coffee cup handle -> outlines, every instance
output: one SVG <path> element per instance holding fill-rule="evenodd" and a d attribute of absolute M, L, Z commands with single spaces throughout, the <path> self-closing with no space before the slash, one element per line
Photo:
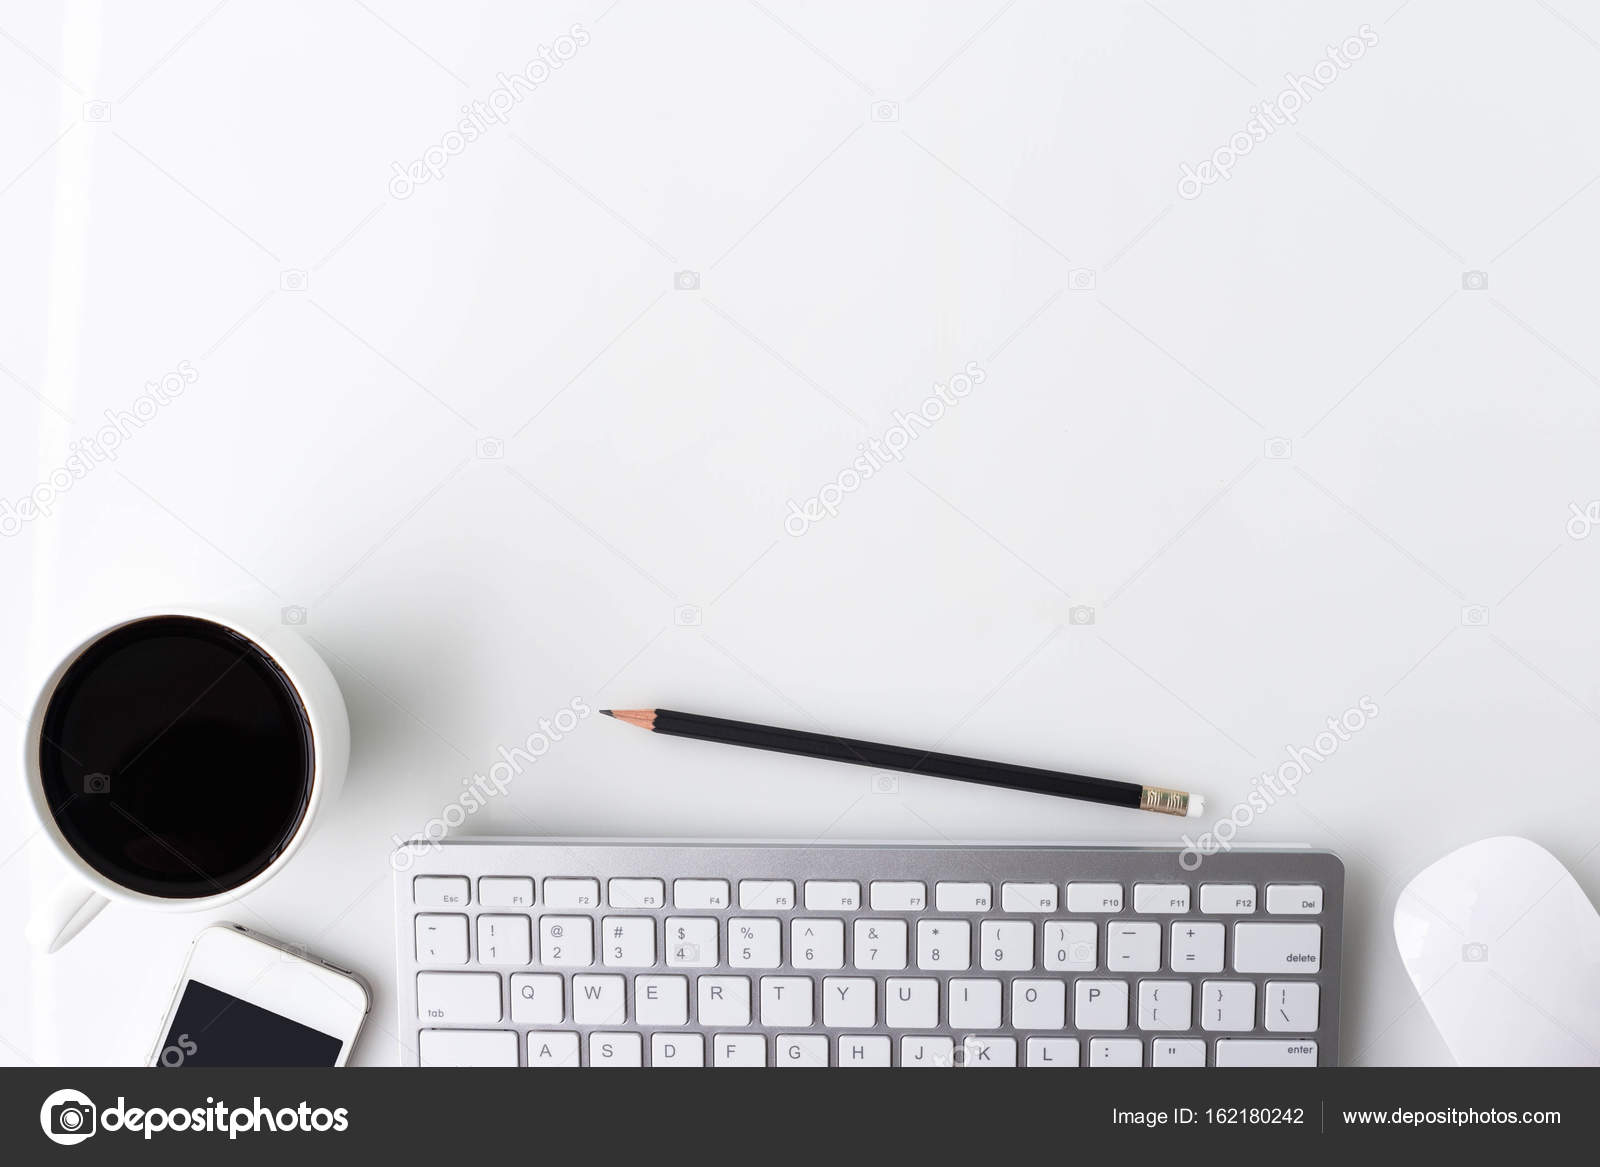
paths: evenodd
<path fill-rule="evenodd" d="M 66 875 L 34 907 L 26 931 L 29 941 L 47 953 L 54 953 L 63 947 L 97 916 L 109 901 L 77 879 Z"/>

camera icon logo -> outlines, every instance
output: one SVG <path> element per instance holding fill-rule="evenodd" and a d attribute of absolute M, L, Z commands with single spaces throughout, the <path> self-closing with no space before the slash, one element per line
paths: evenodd
<path fill-rule="evenodd" d="M 307 291 L 309 282 L 308 273 L 301 269 L 286 269 L 280 273 L 280 289 L 286 292 L 297 293 Z"/>
<path fill-rule="evenodd" d="M 478 440 L 476 444 L 476 455 L 479 460 L 497 460 L 502 458 L 504 453 L 504 443 L 501 439 L 494 437 L 486 437 Z"/>
<path fill-rule="evenodd" d="M 681 605 L 674 609 L 674 623 L 680 627 L 699 627 L 702 622 L 702 613 L 700 607 L 693 605 Z"/>
<path fill-rule="evenodd" d="M 701 286 L 700 273 L 690 270 L 682 270 L 675 273 L 673 279 L 674 289 L 680 291 L 690 291 L 699 290 Z"/>
<path fill-rule="evenodd" d="M 898 776 L 888 773 L 871 775 L 869 786 L 869 791 L 874 794 L 885 795 L 898 794 L 900 787 Z"/>
<path fill-rule="evenodd" d="M 1487 291 L 1489 279 L 1487 272 L 1480 270 L 1471 270 L 1463 273 L 1461 279 L 1461 286 L 1463 290 L 1472 291 Z"/>
<path fill-rule="evenodd" d="M 59 1145 L 77 1145 L 97 1132 L 97 1107 L 87 1096 L 77 1090 L 63 1089 L 51 1093 L 41 1106 L 40 1117 L 41 1128 L 48 1139 Z"/>
<path fill-rule="evenodd" d="M 1093 606 L 1078 604 L 1068 609 L 1068 623 L 1075 626 L 1087 626 L 1096 624 L 1096 610 Z"/>
<path fill-rule="evenodd" d="M 1292 455 L 1292 443 L 1290 439 L 1285 437 L 1272 437 L 1265 441 L 1263 449 L 1264 457 L 1269 460 L 1289 460 Z"/>
<path fill-rule="evenodd" d="M 304 626 L 308 621 L 308 610 L 301 605 L 289 605 L 281 609 L 281 621 L 284 625 L 295 626 Z"/>
<path fill-rule="evenodd" d="M 111 121 L 112 111 L 111 103 L 103 100 L 91 100 L 84 103 L 82 109 L 82 117 L 85 122 L 96 123 L 105 123 Z"/>
<path fill-rule="evenodd" d="M 83 775 L 83 793 L 91 795 L 100 795 L 109 794 L 111 789 L 111 779 L 109 775 L 103 772 L 93 772 Z"/>
<path fill-rule="evenodd" d="M 869 111 L 870 121 L 877 123 L 893 123 L 900 121 L 900 106 L 898 102 L 887 100 L 878 100 L 871 103 Z"/>
<path fill-rule="evenodd" d="M 1465 605 L 1461 610 L 1461 622 L 1463 626 L 1472 627 L 1483 627 L 1489 624 L 1489 611 L 1485 605 Z"/>
<path fill-rule="evenodd" d="M 1464 963 L 1486 963 L 1489 958 L 1489 949 L 1486 943 L 1478 942 L 1470 942 L 1463 945 L 1461 951 L 1461 958 Z"/>
<path fill-rule="evenodd" d="M 1073 291 L 1094 291 L 1097 285 L 1097 274 L 1095 270 L 1090 268 L 1075 268 L 1068 271 L 1068 288 Z"/>

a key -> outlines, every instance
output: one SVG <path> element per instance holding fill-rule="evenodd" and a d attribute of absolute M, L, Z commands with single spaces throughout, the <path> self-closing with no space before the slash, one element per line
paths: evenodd
<path fill-rule="evenodd" d="M 703 975 L 698 978 L 698 1023 L 704 1026 L 748 1026 L 751 1022 L 751 987 L 749 978 L 741 976 L 721 976 Z"/>
<path fill-rule="evenodd" d="M 534 880 L 527 877 L 493 877 L 485 876 L 478 880 L 480 906 L 488 908 L 528 908 L 534 904 Z"/>
<path fill-rule="evenodd" d="M 876 982 L 871 978 L 849 977 L 825 977 L 822 982 L 823 1024 L 830 1028 L 868 1028 L 876 1025 Z"/>
<path fill-rule="evenodd" d="M 563 978 L 560 974 L 540 973 L 518 973 L 511 976 L 512 1020 L 518 1024 L 533 1025 L 559 1025 L 564 1019 Z"/>
<path fill-rule="evenodd" d="M 1079 1038 L 1031 1037 L 1026 1040 L 1025 1066 L 1040 1068 L 1076 1068 L 1079 1064 Z"/>
<path fill-rule="evenodd" d="M 921 911 L 927 906 L 926 887 L 922 882 L 902 881 L 874 881 L 870 888 L 871 907 L 875 911 Z"/>
<path fill-rule="evenodd" d="M 478 962 L 487 965 L 510 965 L 525 966 L 531 962 L 531 926 L 528 917 L 517 915 L 485 915 L 477 916 Z"/>
<path fill-rule="evenodd" d="M 713 917 L 669 917 L 665 920 L 666 962 L 669 967 L 715 967 L 718 963 L 718 920 Z"/>
<path fill-rule="evenodd" d="M 634 977 L 635 1020 L 642 1026 L 678 1027 L 688 1024 L 688 977 L 677 975 L 640 974 Z"/>
<path fill-rule="evenodd" d="M 939 1002 L 939 981 L 932 978 L 901 978 L 891 977 L 885 981 L 885 1015 L 887 1025 L 893 1028 L 916 1029 L 929 1029 L 938 1026 Z"/>
<path fill-rule="evenodd" d="M 1256 909 L 1256 888 L 1249 884 L 1203 884 L 1200 889 L 1201 911 L 1208 914 L 1253 914 Z"/>
<path fill-rule="evenodd" d="M 1000 1027 L 1002 986 L 1000 980 L 983 978 L 953 978 L 947 983 L 949 1022 L 951 1029 L 993 1029 Z"/>
<path fill-rule="evenodd" d="M 1268 914 L 1317 915 L 1322 911 L 1323 891 L 1319 885 L 1272 884 L 1266 888 L 1266 906 Z"/>
<path fill-rule="evenodd" d="M 1078 882 L 1067 884 L 1067 901 L 1068 911 L 1074 913 L 1108 913 L 1121 911 L 1123 907 L 1123 890 L 1121 884 Z"/>
<path fill-rule="evenodd" d="M 1122 1038 L 1093 1038 L 1089 1044 L 1089 1065 L 1097 1067 L 1138 1067 L 1143 1065 L 1143 1055 L 1142 1044 L 1138 1039 Z"/>
<path fill-rule="evenodd" d="M 601 975 L 579 974 L 572 977 L 573 1014 L 575 1023 L 581 1025 L 620 1025 L 626 1023 L 625 998 L 625 978 L 620 975 L 609 974 Z"/>
<path fill-rule="evenodd" d="M 744 910 L 789 910 L 795 906 L 795 884 L 788 880 L 761 880 L 752 879 L 739 881 L 739 907 Z"/>
<path fill-rule="evenodd" d="M 826 1036 L 813 1034 L 779 1034 L 776 1040 L 775 1066 L 786 1068 L 826 1068 L 828 1064 L 828 1040 Z"/>
<path fill-rule="evenodd" d="M 1171 1039 L 1157 1039 L 1152 1046 L 1152 1064 L 1157 1067 L 1204 1067 L 1206 1063 L 1206 1042 L 1198 1039 L 1173 1038 Z"/>
<path fill-rule="evenodd" d="M 651 1062 L 652 1067 L 675 1068 L 696 1068 L 705 1066 L 705 1055 L 704 1036 L 697 1033 L 657 1033 L 652 1035 Z"/>
<path fill-rule="evenodd" d="M 1026 971 L 1033 968 L 1034 941 L 1034 926 L 1030 921 L 986 920 L 981 923 L 979 945 L 980 967 L 989 970 Z"/>
<path fill-rule="evenodd" d="M 1138 1028 L 1149 1030 L 1181 1031 L 1189 1029 L 1191 1021 L 1192 987 L 1188 981 L 1168 981 L 1146 980 L 1139 983 Z"/>
<path fill-rule="evenodd" d="M 1074 985 L 1074 1027 L 1081 1031 L 1126 1029 L 1128 1024 L 1129 987 L 1127 982 L 1118 980 L 1079 979 Z"/>
<path fill-rule="evenodd" d="M 1265 987 L 1265 1026 L 1268 1031 L 1310 1033 L 1317 1029 L 1321 989 L 1317 983 L 1300 981 L 1290 982 L 1269 981 Z"/>
<path fill-rule="evenodd" d="M 587 878 L 545 878 L 544 883 L 544 907 L 557 909 L 590 908 L 599 906 L 600 892 L 598 880 Z"/>
<path fill-rule="evenodd" d="M 627 967 L 651 967 L 656 963 L 655 922 L 651 917 L 628 917 L 608 916 L 601 920 L 601 946 L 603 963 L 608 966 Z"/>
<path fill-rule="evenodd" d="M 1055 911 L 1058 906 L 1058 890 L 1054 883 L 1031 883 L 1007 882 L 1002 885 L 1002 910 L 1009 913 L 1043 913 Z"/>
<path fill-rule="evenodd" d="M 888 1067 L 891 1063 L 891 1045 L 889 1036 L 877 1035 L 841 1035 L 838 1039 L 838 1066 L 843 1067 Z"/>
<path fill-rule="evenodd" d="M 589 1036 L 589 1066 L 595 1068 L 616 1067 L 621 1068 L 643 1066 L 642 1038 L 640 1034 L 629 1032 L 592 1032 Z"/>
<path fill-rule="evenodd" d="M 987 883 L 946 881 L 937 883 L 935 889 L 935 902 L 938 912 L 988 912 L 992 905 L 992 887 Z"/>
<path fill-rule="evenodd" d="M 966 1068 L 1004 1068 L 1016 1066 L 1017 1052 L 1016 1039 L 1011 1037 L 979 1036 L 966 1036 L 963 1045 L 963 1056 L 962 1065 Z"/>
<path fill-rule="evenodd" d="M 1096 969 L 1098 952 L 1097 939 L 1098 924 L 1090 921 L 1069 921 L 1051 920 L 1044 925 L 1043 959 L 1044 968 L 1051 971 L 1092 971 Z"/>
<path fill-rule="evenodd" d="M 518 1065 L 517 1035 L 513 1031 L 424 1029 L 419 1033 L 419 1058 L 421 1066 L 485 1066 L 514 1067 Z"/>
<path fill-rule="evenodd" d="M 809 911 L 853 911 L 861 907 L 861 891 L 859 882 L 849 881 L 829 881 L 811 880 L 804 883 L 805 908 Z"/>
<path fill-rule="evenodd" d="M 781 966 L 781 923 L 775 918 L 738 917 L 728 921 L 728 963 L 734 967 L 773 969 Z"/>
<path fill-rule="evenodd" d="M 1321 927 L 1317 924 L 1266 923 L 1239 923 L 1234 926 L 1233 962 L 1235 971 L 1243 973 L 1290 973 L 1313 974 L 1320 970 Z"/>
<path fill-rule="evenodd" d="M 898 970 L 906 968 L 908 960 L 908 926 L 906 921 L 897 919 L 869 919 L 857 919 L 854 923 L 854 966 L 859 969 Z"/>
<path fill-rule="evenodd" d="M 665 886 L 663 880 L 652 878 L 612 878 L 608 884 L 608 901 L 612 908 L 653 910 L 665 905 Z"/>
<path fill-rule="evenodd" d="M 540 920 L 540 963 L 547 966 L 586 966 L 593 963 L 593 933 L 591 919 L 586 916 L 543 916 Z"/>
<path fill-rule="evenodd" d="M 1169 965 L 1173 972 L 1215 973 L 1223 971 L 1224 924 L 1213 922 L 1177 921 L 1170 925 Z"/>
<path fill-rule="evenodd" d="M 760 980 L 761 1025 L 770 1028 L 808 1028 L 812 1026 L 814 1013 L 813 984 L 810 978 L 789 976 L 766 976 Z"/>
<path fill-rule="evenodd" d="M 719 1033 L 712 1039 L 713 1051 L 713 1065 L 719 1067 L 763 1067 L 767 1065 L 765 1038 L 760 1034 Z"/>
<path fill-rule="evenodd" d="M 948 1037 L 907 1035 L 901 1038 L 900 1051 L 900 1067 L 905 1068 L 951 1068 L 954 1064 L 954 1040 Z"/>
<path fill-rule="evenodd" d="M 422 907 L 462 908 L 468 904 L 470 897 L 470 880 L 461 876 L 418 876 L 413 878 L 413 903 Z"/>
<path fill-rule="evenodd" d="M 971 930 L 969 922 L 963 920 L 923 919 L 917 921 L 917 961 L 920 968 L 947 971 L 964 971 L 970 967 L 971 953 Z"/>
<path fill-rule="evenodd" d="M 1110 972 L 1152 972 L 1160 969 L 1160 924 L 1153 922 L 1138 922 L 1120 920 L 1109 923 L 1107 929 L 1107 967 Z"/>
<path fill-rule="evenodd" d="M 1248 1031 L 1254 1026 L 1256 985 L 1252 982 L 1220 981 L 1202 981 L 1200 989 L 1200 1025 L 1202 1029 L 1214 1031 Z"/>
<path fill-rule="evenodd" d="M 530 1031 L 527 1036 L 528 1067 L 577 1068 L 581 1065 L 579 1054 L 580 1045 L 578 1033 L 572 1032 L 554 1032 Z"/>
<path fill-rule="evenodd" d="M 424 972 L 417 975 L 417 1011 L 419 1020 L 435 1024 L 456 1025 L 491 1024 L 501 1022 L 500 976 L 494 973 L 450 973 Z"/>
<path fill-rule="evenodd" d="M 1144 914 L 1180 914 L 1190 911 L 1190 888 L 1184 884 L 1136 884 L 1134 890 L 1134 911 Z"/>
<path fill-rule="evenodd" d="M 417 962 L 425 965 L 467 964 L 468 958 L 467 916 L 461 915 L 418 914 L 414 921 Z"/>
<path fill-rule="evenodd" d="M 838 969 L 844 966 L 844 922 L 838 919 L 798 918 L 791 921 L 791 963 L 796 969 Z"/>
<path fill-rule="evenodd" d="M 1219 1039 L 1216 1044 L 1215 1064 L 1219 1067 L 1315 1067 L 1317 1063 L 1317 1042 L 1301 1039 Z"/>
<path fill-rule="evenodd" d="M 1063 980 L 1017 979 L 1012 982 L 1012 1028 L 1032 1030 L 1062 1029 L 1065 1025 L 1066 984 Z"/>
<path fill-rule="evenodd" d="M 673 886 L 674 906 L 680 909 L 704 909 L 719 910 L 730 906 L 730 888 L 727 879 L 676 879 Z"/>

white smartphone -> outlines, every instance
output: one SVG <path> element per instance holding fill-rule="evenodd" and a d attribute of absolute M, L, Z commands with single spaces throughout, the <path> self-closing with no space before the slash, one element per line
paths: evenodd
<path fill-rule="evenodd" d="M 295 948 L 233 924 L 219 924 L 205 928 L 196 939 L 151 1052 L 150 1065 L 158 1067 L 267 1067 L 344 1066 L 370 1007 L 370 993 L 365 983 L 355 974 L 314 958 Z"/>

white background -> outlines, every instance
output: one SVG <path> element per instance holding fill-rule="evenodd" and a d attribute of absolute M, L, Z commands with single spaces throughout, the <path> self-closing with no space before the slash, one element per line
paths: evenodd
<path fill-rule="evenodd" d="M 1599 499 L 1600 14 L 1583 3 L 779 3 L 426 4 L 391 0 L 58 5 L 10 0 L 0 23 L 0 497 L 16 501 L 160 376 L 188 360 L 199 379 L 0 548 L 0 731 L 13 749 L 38 676 L 82 626 L 163 601 L 230 602 L 269 616 L 296 605 L 347 693 L 356 741 L 345 797 L 288 872 L 227 915 L 365 972 L 378 998 L 357 1062 L 394 1062 L 390 838 L 421 829 L 469 779 L 565 705 L 677 707 L 1191 788 L 1225 813 L 1257 779 L 1366 695 L 1381 713 L 1239 838 L 1333 847 L 1348 863 L 1343 1050 L 1347 1063 L 1421 1063 L 1448 1058 L 1394 953 L 1389 916 L 1404 880 L 1442 852 L 1487 833 L 1527 833 L 1599 893 L 1600 539 L 1569 536 L 1570 507 Z M 874 794 L 869 771 L 656 739 L 593 716 L 471 820 L 474 833 L 1178 841 L 1179 821 L 922 779 Z M 0 1061 L 122 1063 L 142 1058 L 200 917 L 111 910 L 55 958 L 24 952 L 20 929 L 47 867 L 13 779 L 0 801 Z M 985 383 L 800 538 L 785 532 L 786 503 L 811 497 L 967 361 L 985 368 Z M 391 196 L 392 164 L 415 161 L 497 84 L 580 21 L 590 43 L 406 200 Z M 1379 42 L 1197 199 L 1179 197 L 1180 167 L 1210 157 L 1268 100 L 1367 24 Z"/>

